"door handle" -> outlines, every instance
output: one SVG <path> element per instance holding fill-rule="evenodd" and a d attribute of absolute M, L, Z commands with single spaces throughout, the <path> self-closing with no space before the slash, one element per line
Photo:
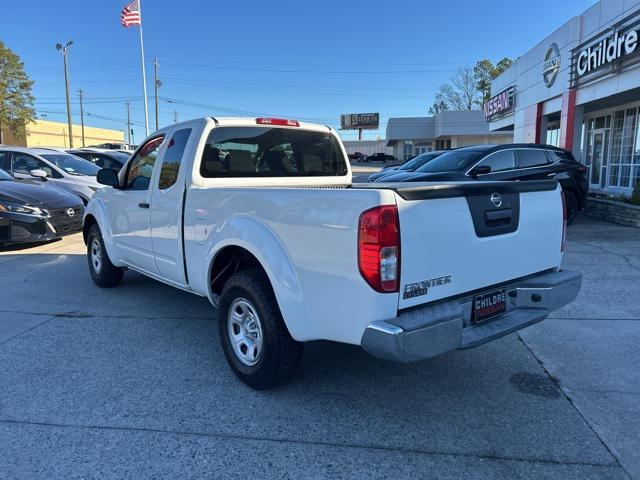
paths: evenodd
<path fill-rule="evenodd" d="M 144 208 L 146 209 L 150 208 L 150 204 L 145 202 L 141 202 L 143 203 L 139 203 L 138 205 L 140 208 Z"/>

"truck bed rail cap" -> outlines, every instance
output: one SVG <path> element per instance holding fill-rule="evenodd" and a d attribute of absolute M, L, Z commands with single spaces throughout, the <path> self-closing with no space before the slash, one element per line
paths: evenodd
<path fill-rule="evenodd" d="M 470 182 L 448 182 L 444 183 L 420 182 L 378 183 L 352 184 L 352 188 L 361 189 L 381 189 L 392 190 L 405 200 L 415 200 L 490 195 L 495 192 L 502 193 L 520 193 L 546 191 L 551 191 L 557 189 L 558 183 L 555 179 L 543 180 L 515 181 L 489 182 L 476 181 Z"/>

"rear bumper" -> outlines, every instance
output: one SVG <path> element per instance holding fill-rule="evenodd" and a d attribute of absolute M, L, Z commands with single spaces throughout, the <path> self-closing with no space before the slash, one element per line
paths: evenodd
<path fill-rule="evenodd" d="M 578 295 L 581 285 L 581 273 L 562 271 L 555 271 L 541 274 L 499 286 L 507 288 L 507 312 L 500 316 L 476 325 L 470 323 L 473 295 L 463 297 L 403 312 L 397 317 L 390 320 L 373 322 L 366 328 L 361 341 L 362 348 L 373 356 L 401 362 L 411 362 L 433 357 L 451 350 L 475 347 L 544 320 L 550 312 L 572 302 Z"/>

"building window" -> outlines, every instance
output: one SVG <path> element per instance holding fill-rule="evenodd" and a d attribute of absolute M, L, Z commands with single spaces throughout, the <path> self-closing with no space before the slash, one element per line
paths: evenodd
<path fill-rule="evenodd" d="M 413 144 L 410 142 L 405 142 L 404 145 L 403 156 L 404 160 L 406 160 L 413 156 Z"/>
<path fill-rule="evenodd" d="M 546 138 L 546 144 L 558 147 L 560 140 L 560 121 L 555 121 L 553 122 L 549 122 L 547 127 Z"/>
<path fill-rule="evenodd" d="M 632 164 L 634 155 L 637 125 L 637 107 L 625 110 L 621 110 L 614 113 L 611 142 L 610 171 L 608 184 L 612 187 L 628 188 L 633 185 L 630 181 L 632 170 Z"/>
<path fill-rule="evenodd" d="M 637 110 L 637 114 L 635 124 L 635 134 L 633 152 L 633 168 L 631 185 L 632 189 L 640 180 L 640 106 Z"/>

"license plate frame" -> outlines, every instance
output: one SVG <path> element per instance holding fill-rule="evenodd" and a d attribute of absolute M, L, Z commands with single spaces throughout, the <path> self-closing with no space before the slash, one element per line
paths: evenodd
<path fill-rule="evenodd" d="M 507 292 L 506 288 L 501 288 L 481 293 L 473 297 L 471 324 L 478 324 L 486 321 L 500 316 L 506 313 L 507 305 Z"/>

